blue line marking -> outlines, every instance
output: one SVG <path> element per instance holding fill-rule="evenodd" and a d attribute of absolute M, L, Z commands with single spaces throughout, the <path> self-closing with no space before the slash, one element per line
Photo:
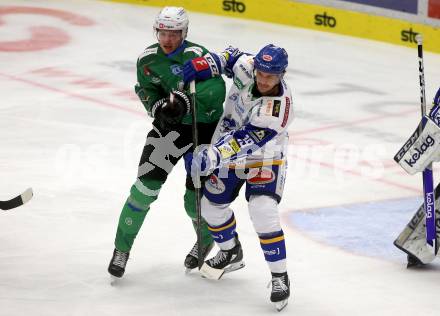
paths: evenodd
<path fill-rule="evenodd" d="M 350 252 L 357 254 L 393 261 L 400 261 L 405 260 L 406 255 L 394 246 L 393 242 L 423 202 L 423 198 L 412 198 L 398 199 L 382 201 L 322 208 L 310 210 L 302 210 L 291 212 L 288 216 L 289 224 L 302 231 L 316 240 L 332 246 L 338 247 Z"/>

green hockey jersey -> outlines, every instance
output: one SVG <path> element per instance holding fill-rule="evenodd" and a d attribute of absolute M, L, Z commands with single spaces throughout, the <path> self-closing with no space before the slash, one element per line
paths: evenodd
<path fill-rule="evenodd" d="M 135 90 L 149 114 L 151 115 L 151 109 L 153 104 L 160 99 L 168 97 L 172 90 L 184 90 L 188 93 L 187 89 L 183 88 L 183 66 L 185 62 L 191 59 L 202 56 L 209 52 L 202 46 L 184 40 L 184 43 L 173 53 L 166 55 L 158 44 L 150 45 L 139 57 L 137 63 L 137 83 Z M 196 83 L 196 95 L 197 121 L 204 123 L 212 123 L 218 121 L 223 112 L 223 103 L 225 99 L 226 90 L 224 80 L 220 77 L 215 77 L 208 80 Z M 184 124 L 192 124 L 191 114 L 186 114 L 181 122 Z"/>

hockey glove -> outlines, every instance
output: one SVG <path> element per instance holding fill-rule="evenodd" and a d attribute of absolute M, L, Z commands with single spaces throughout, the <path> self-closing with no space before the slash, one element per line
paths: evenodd
<path fill-rule="evenodd" d="M 239 50 L 239 49 L 232 46 L 229 46 L 221 53 L 225 59 L 226 63 L 225 67 L 224 68 L 224 73 L 227 77 L 232 78 L 234 74 L 233 73 L 233 67 L 240 56 L 241 57 L 244 53 Z"/>
<path fill-rule="evenodd" d="M 200 176 L 206 176 L 212 173 L 220 164 L 220 154 L 218 150 L 215 146 L 211 145 L 199 145 L 196 149 L 192 156 L 190 170 L 192 177 L 196 177 L 197 170 Z"/>
<path fill-rule="evenodd" d="M 185 63 L 183 67 L 183 80 L 185 85 L 194 80 L 199 80 L 201 81 L 206 80 L 215 76 L 219 76 L 221 72 L 221 66 L 220 62 L 219 57 L 215 54 L 208 53 L 202 57 L 198 57 L 190 60 Z"/>
<path fill-rule="evenodd" d="M 159 100 L 153 104 L 151 111 L 152 115 L 157 121 L 161 129 L 166 130 L 172 130 L 175 126 L 181 122 L 184 115 L 190 113 L 190 103 L 189 99 L 186 94 L 180 91 L 173 90 L 168 98 L 164 98 Z"/>
<path fill-rule="evenodd" d="M 440 126 L 440 88 L 439 88 L 433 100 L 432 107 L 429 112 L 429 117 L 435 121 L 436 123 L 436 124 Z"/>

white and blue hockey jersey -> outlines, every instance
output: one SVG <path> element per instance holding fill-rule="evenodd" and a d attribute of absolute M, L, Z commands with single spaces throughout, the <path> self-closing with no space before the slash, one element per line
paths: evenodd
<path fill-rule="evenodd" d="M 281 78 L 279 96 L 261 96 L 256 89 L 255 85 L 254 74 L 253 56 L 243 54 L 236 61 L 231 69 L 223 69 L 227 67 L 225 59 L 222 60 L 222 72 L 228 73 L 233 76 L 233 83 L 225 103 L 225 109 L 213 138 L 213 142 L 221 154 L 221 166 L 238 167 L 255 167 L 274 164 L 282 164 L 286 156 L 288 141 L 288 129 L 294 117 L 294 113 L 291 92 L 286 82 Z"/>

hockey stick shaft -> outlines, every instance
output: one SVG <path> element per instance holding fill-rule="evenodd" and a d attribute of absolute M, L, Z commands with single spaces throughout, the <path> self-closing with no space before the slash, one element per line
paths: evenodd
<path fill-rule="evenodd" d="M 29 201 L 32 198 L 33 194 L 32 188 L 28 188 L 28 189 L 21 194 L 22 195 L 17 196 L 12 199 L 5 201 L 0 201 L 0 209 L 5 210 L 13 209 L 22 205 Z"/>
<path fill-rule="evenodd" d="M 422 172 L 423 182 L 424 204 L 425 208 L 426 218 L 426 238 L 427 244 L 432 250 L 436 256 L 438 248 L 437 243 L 435 216 L 435 203 L 433 182 L 432 163 Z M 419 72 L 420 96 L 421 105 L 421 109 L 422 119 L 427 114 L 426 111 L 425 84 L 424 74 L 423 55 L 423 39 L 421 35 L 417 35 L 416 39 L 418 46 Z"/>
<path fill-rule="evenodd" d="M 197 218 L 196 217 L 197 230 L 197 241 L 198 247 L 197 251 L 198 255 L 198 267 L 199 271 L 203 264 L 202 247 L 201 225 L 202 221 L 201 214 L 201 182 L 200 177 L 199 170 L 196 170 L 195 177 L 192 177 L 193 179 L 195 191 L 195 203 Z M 198 146 L 198 135 L 197 118 L 196 95 L 195 81 L 191 81 L 190 84 L 191 104 L 192 120 L 192 134 L 194 152 Z"/>

